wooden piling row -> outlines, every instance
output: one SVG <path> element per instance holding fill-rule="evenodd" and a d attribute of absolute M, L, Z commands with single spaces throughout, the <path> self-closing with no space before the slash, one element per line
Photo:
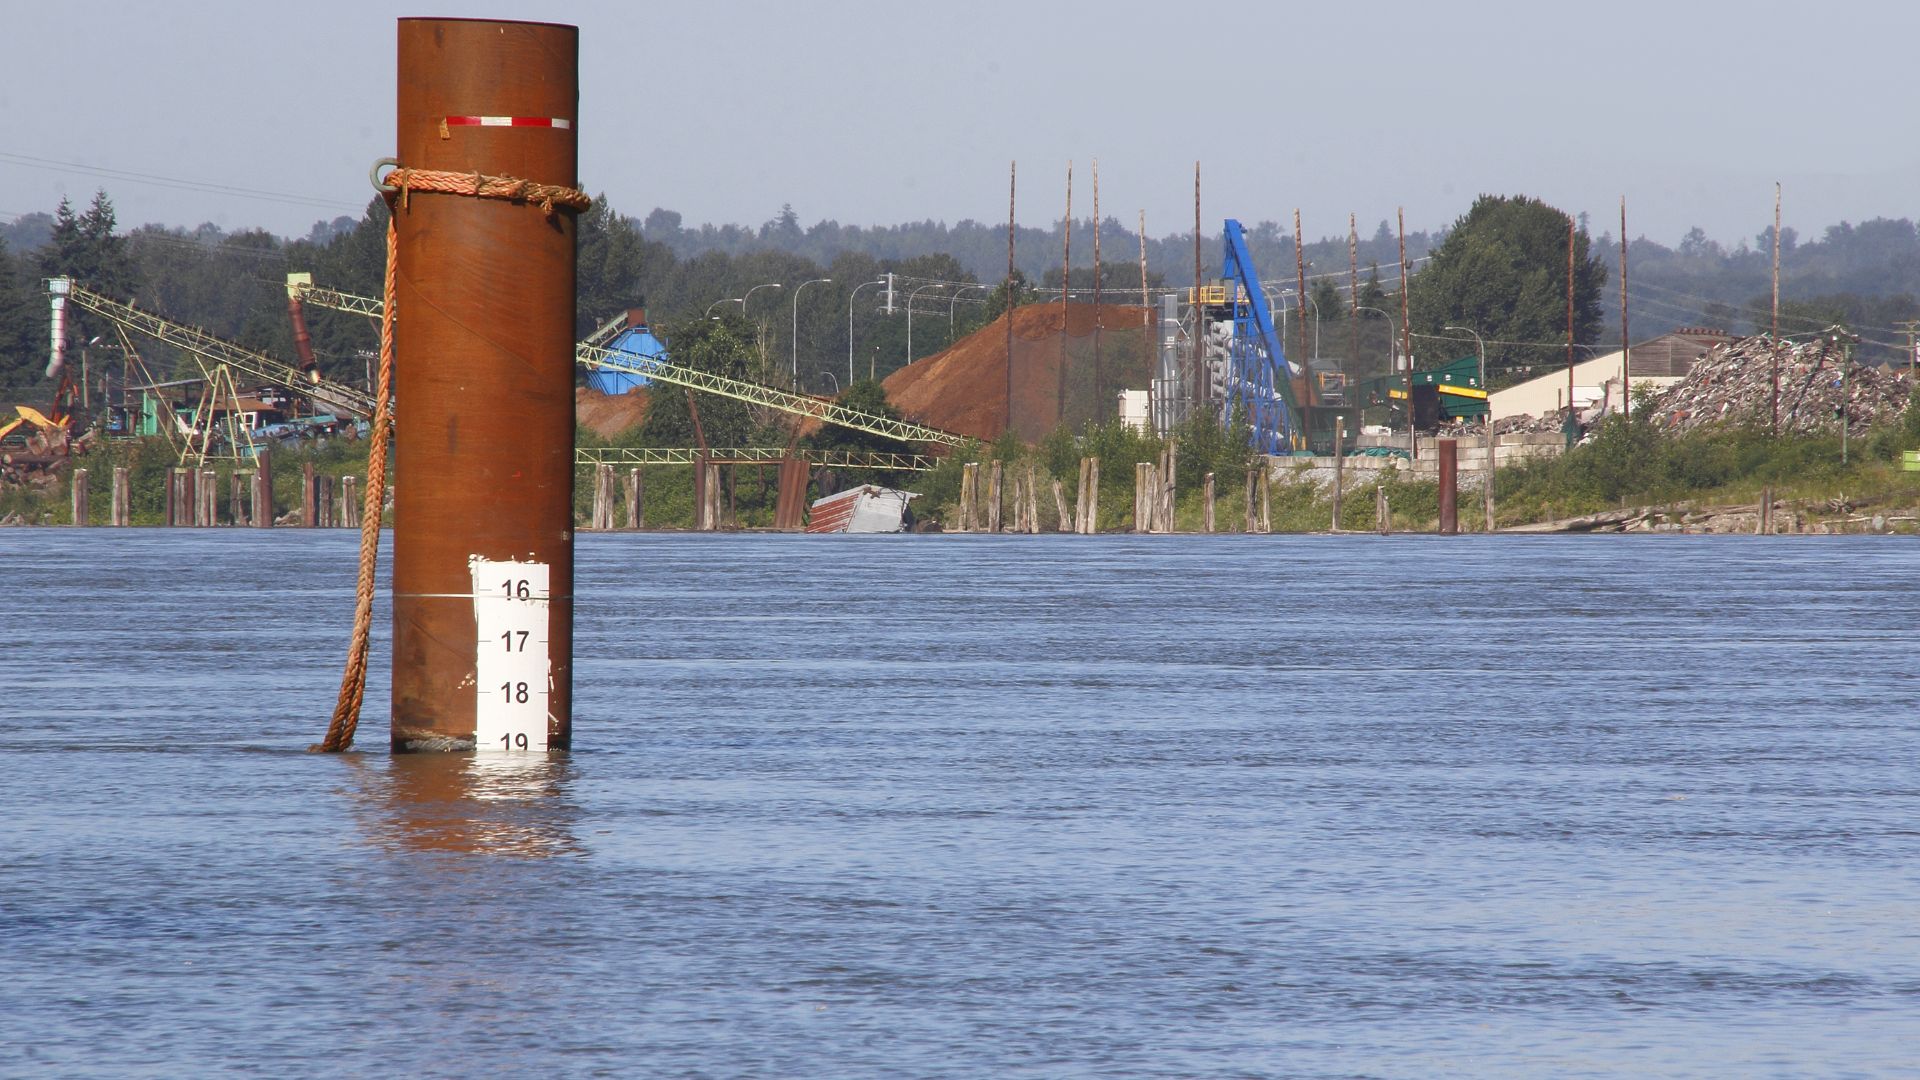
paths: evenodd
<path fill-rule="evenodd" d="M 130 525 L 130 477 L 128 468 L 116 466 L 113 471 L 111 498 L 111 525 L 125 527 Z"/>
<path fill-rule="evenodd" d="M 74 526 L 84 527 L 89 524 L 89 508 L 88 469 L 76 468 L 70 472 L 71 521 Z"/>
<path fill-rule="evenodd" d="M 1155 494 L 1158 501 L 1155 517 L 1156 532 L 1167 533 L 1175 531 L 1177 502 L 1176 484 L 1178 449 L 1177 442 L 1169 440 L 1163 448 Z"/>
<path fill-rule="evenodd" d="M 1155 486 L 1154 465 L 1148 462 L 1136 462 L 1133 510 L 1133 530 L 1137 535 L 1153 531 L 1153 491 Z"/>
<path fill-rule="evenodd" d="M 1074 518 L 1077 533 L 1088 535 L 1096 534 L 1098 527 L 1098 501 L 1100 477 L 1100 459 L 1096 456 L 1081 459 L 1077 501 Z"/>
<path fill-rule="evenodd" d="M 1027 471 L 1025 487 L 1025 513 L 1029 534 L 1038 534 L 1040 530 L 1038 508 L 1036 472 L 1034 466 L 1029 464 Z"/>
<path fill-rule="evenodd" d="M 595 467 L 592 509 L 589 528 L 598 531 L 611 531 L 614 526 L 614 470 L 611 464 L 602 463 Z"/>
<path fill-rule="evenodd" d="M 252 497 L 250 502 L 251 524 L 259 528 L 271 528 L 275 522 L 272 479 L 273 475 L 273 457 L 271 449 L 265 449 L 256 454 Z"/>
<path fill-rule="evenodd" d="M 1343 492 L 1344 430 L 1344 418 L 1336 418 L 1334 432 L 1334 480 L 1332 497 L 1331 532 L 1341 532 L 1341 517 Z"/>
<path fill-rule="evenodd" d="M 986 528 L 989 533 L 997 533 L 1001 532 L 1002 516 L 1002 462 L 996 460 L 991 463 L 989 485 Z"/>
<path fill-rule="evenodd" d="M 336 520 L 334 501 L 334 482 L 332 476 L 323 475 L 316 477 L 315 498 L 316 517 L 314 524 L 320 527 L 334 527 Z"/>
<path fill-rule="evenodd" d="M 979 462 L 968 462 L 963 465 L 960 499 L 958 532 L 975 532 L 978 517 L 977 511 Z"/>

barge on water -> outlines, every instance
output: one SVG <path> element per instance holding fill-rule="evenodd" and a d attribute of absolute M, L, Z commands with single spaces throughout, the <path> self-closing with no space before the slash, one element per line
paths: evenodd
<path fill-rule="evenodd" d="M 914 524 L 909 502 L 920 494 L 872 485 L 861 485 L 811 502 L 806 533 L 894 533 L 906 531 Z"/>

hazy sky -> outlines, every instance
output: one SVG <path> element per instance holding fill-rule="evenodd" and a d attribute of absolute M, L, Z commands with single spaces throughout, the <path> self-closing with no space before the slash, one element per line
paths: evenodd
<path fill-rule="evenodd" d="M 63 192 L 81 203 L 100 185 L 114 197 L 123 224 L 255 226 L 302 236 L 315 220 L 359 212 L 368 197 L 367 166 L 392 151 L 395 17 L 417 15 L 497 16 L 574 23 L 582 28 L 581 174 L 585 185 L 637 217 L 660 205 L 698 221 L 761 223 L 790 201 L 803 221 L 1004 220 L 1008 160 L 1020 162 L 1022 223 L 1042 224 L 1061 215 L 1067 162 L 1075 161 L 1075 216 L 1090 211 L 1089 161 L 1100 158 L 1102 211 L 1130 223 L 1142 208 L 1155 235 L 1191 228 L 1192 162 L 1202 160 L 1207 228 L 1226 216 L 1289 222 L 1298 205 L 1309 238 L 1341 233 L 1352 210 L 1366 233 L 1404 204 L 1409 229 L 1448 224 L 1481 192 L 1528 193 L 1593 218 L 1594 233 L 1617 231 L 1619 196 L 1628 197 L 1630 234 L 1674 244 L 1691 225 L 1732 246 L 1770 224 L 1775 180 L 1785 184 L 1785 222 L 1809 238 L 1839 220 L 1920 216 L 1920 148 L 1911 137 L 1919 90 L 1920 9 L 1902 0 L 1779 4 L 1718 0 L 1569 5 L 1526 3 L 891 3 L 726 2 L 395 5 L 380 2 L 139 4 L 109 1 L 87 5 L 6 2 L 0 9 L 0 218 L 53 207 Z M 167 179 L 165 187 L 49 162 Z"/>

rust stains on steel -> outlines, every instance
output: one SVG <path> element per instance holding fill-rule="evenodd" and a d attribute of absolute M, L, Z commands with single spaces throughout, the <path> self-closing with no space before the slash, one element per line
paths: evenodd
<path fill-rule="evenodd" d="M 571 211 L 549 215 L 509 200 L 415 193 L 395 207 L 398 251 L 396 352 L 414 360 L 398 365 L 396 392 L 409 412 L 396 445 L 392 742 L 395 751 L 471 747 L 488 673 L 481 671 L 472 559 L 545 564 L 547 577 L 545 686 L 532 679 L 528 696 L 545 702 L 548 747 L 566 748 L 571 737 L 573 400 L 576 221 Z M 399 21 L 396 153 L 404 167 L 511 177 L 545 185 L 576 186 L 577 30 L 572 26 L 491 20 L 403 19 Z M 443 126 L 444 118 L 470 115 L 565 118 L 567 126 Z"/>

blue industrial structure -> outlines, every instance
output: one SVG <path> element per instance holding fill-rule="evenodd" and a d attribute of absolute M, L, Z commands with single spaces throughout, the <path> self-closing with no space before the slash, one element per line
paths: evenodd
<path fill-rule="evenodd" d="M 617 355 L 610 359 L 624 359 L 638 366 L 645 366 L 645 361 L 667 360 L 667 343 L 652 333 L 645 321 L 630 320 L 629 325 L 622 329 L 607 343 L 606 348 Z M 586 378 L 590 387 L 604 394 L 619 395 L 649 384 L 648 377 L 633 371 L 589 368 Z"/>
<path fill-rule="evenodd" d="M 1226 219 L 1224 226 L 1223 277 L 1232 296 L 1222 298 L 1231 305 L 1232 329 L 1226 403 L 1230 415 L 1237 410 L 1250 426 L 1252 447 L 1261 454 L 1288 454 L 1304 446 L 1307 434 L 1291 382 L 1296 374 L 1286 358 L 1258 274 L 1246 245 L 1242 224 L 1235 219 Z"/>

